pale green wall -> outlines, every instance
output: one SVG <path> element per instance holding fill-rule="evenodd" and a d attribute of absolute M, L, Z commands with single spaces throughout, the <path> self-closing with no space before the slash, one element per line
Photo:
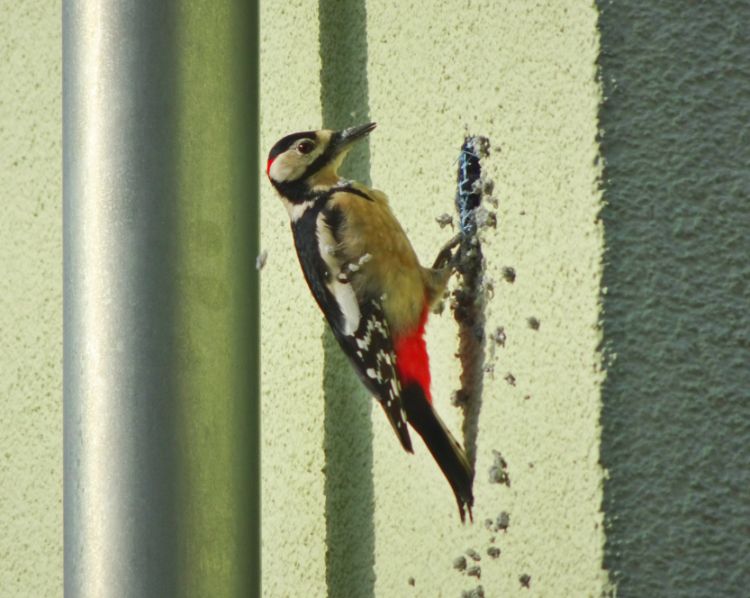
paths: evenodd
<path fill-rule="evenodd" d="M 481 583 L 487 595 L 526 595 L 517 578 L 527 572 L 534 595 L 595 596 L 608 587 L 603 561 L 618 584 L 618 595 L 736 595 L 748 586 L 747 549 L 747 421 L 747 128 L 741 107 L 747 106 L 746 41 L 737 1 L 717 10 L 684 11 L 684 3 L 599 2 L 600 15 L 589 2 L 507 3 L 447 0 L 434 3 L 298 1 L 262 3 L 261 161 L 278 136 L 305 128 L 377 120 L 380 126 L 347 168 L 387 192 L 425 262 L 448 235 L 432 218 L 452 208 L 456 155 L 465 129 L 490 136 L 496 149 L 486 165 L 500 199 L 499 228 L 484 235 L 488 269 L 497 289 L 488 309 L 488 330 L 504 325 L 509 340 L 494 359 L 495 377 L 487 380 L 479 427 L 475 525 L 460 527 L 448 486 L 420 443 L 413 458 L 400 451 L 387 424 L 339 358 L 299 272 L 285 212 L 265 181 L 261 181 L 261 245 L 269 254 L 262 276 L 263 578 L 265 596 L 457 596 Z M 62 389 L 60 7 L 53 2 L 0 2 L 0 576 L 0 596 L 60 596 L 62 589 Z M 196 208 L 181 225 L 196 236 L 180 318 L 196 333 L 188 338 L 194 367 L 187 396 L 225 395 L 226 372 L 216 331 L 226 336 L 234 321 L 211 313 L 201 282 L 228 273 L 229 250 L 208 254 L 212 221 L 230 222 L 233 212 L 208 212 L 208 202 L 226 191 L 227 157 L 245 152 L 220 146 L 235 121 L 225 115 L 235 96 L 251 102 L 249 90 L 231 89 L 208 66 L 233 52 L 211 36 L 226 23 L 198 7 L 182 13 L 190 49 L 179 75 L 185 90 L 180 143 L 186 163 L 184 185 Z M 189 594 L 227 586 L 241 566 L 218 538 L 233 532 L 238 498 L 227 494 L 229 444 L 221 432 L 247 415 L 193 401 L 191 421 L 217 421 L 189 453 L 193 494 L 216 507 L 191 509 L 185 533 L 199 562 L 184 579 Z M 433 318 L 429 332 L 436 404 L 454 431 L 461 425 L 447 398 L 457 385 L 455 327 L 449 315 Z M 598 116 L 605 131 L 601 151 L 606 160 L 604 222 L 607 231 L 604 315 L 599 306 L 603 249 L 596 141 Z M 510 513 L 509 532 L 494 534 L 503 554 L 495 561 L 484 554 L 492 536 L 482 524 L 502 511 Z M 470 547 L 482 554 L 480 582 L 452 570 L 452 561 Z M 509 462 L 510 488 L 487 483 L 494 448 Z M 606 100 L 597 116 L 598 17 L 604 55 L 600 57 Z M 601 446 L 606 467 L 607 555 L 603 551 Z M 596 347 L 602 339 L 612 355 L 605 384 Z M 518 279 L 510 285 L 500 275 L 503 266 L 514 266 Z M 537 332 L 526 325 L 532 315 L 542 322 Z"/>
<path fill-rule="evenodd" d="M 439 229 L 432 217 L 451 209 L 456 155 L 465 127 L 490 136 L 499 149 L 487 163 L 501 201 L 499 229 L 486 235 L 488 267 L 498 289 L 488 311 L 488 326 L 504 325 L 508 334 L 507 348 L 498 350 L 495 380 L 488 380 L 480 426 L 475 525 L 460 528 L 447 485 L 423 447 L 413 458 L 401 452 L 377 410 L 369 431 L 370 404 L 330 348 L 323 352 L 323 324 L 298 271 L 285 213 L 266 184 L 262 186 L 262 246 L 270 255 L 262 275 L 264 580 L 265 595 L 324 595 L 329 587 L 356 595 L 455 595 L 478 584 L 450 568 L 453 559 L 469 547 L 482 553 L 482 586 L 516 592 L 519 574 L 528 573 L 540 595 L 596 594 L 603 585 L 598 454 L 597 294 L 602 236 L 594 218 L 598 208 L 595 125 L 598 90 L 593 77 L 597 49 L 596 14 L 589 5 L 549 3 L 521 10 L 446 2 L 427 14 L 416 5 L 369 3 L 364 23 L 364 5 L 355 5 L 344 24 L 368 36 L 354 41 L 359 51 L 317 54 L 319 35 L 337 34 L 336 9 L 319 14 L 314 3 L 300 2 L 262 4 L 262 156 L 279 135 L 328 121 L 361 122 L 367 114 L 337 114 L 337 96 L 363 83 L 347 85 L 347 68 L 366 68 L 366 96 L 342 102 L 366 111 L 381 125 L 371 139 L 369 168 L 374 184 L 388 192 L 421 257 L 427 262 L 448 233 Z M 60 388 L 60 14 L 44 5 L 5 3 L 3 78 L 3 148 L 0 186 L 13 218 L 2 220 L 3 276 L 3 365 L 2 543 L 1 587 L 11 595 L 56 595 L 62 578 Z M 437 404 L 452 428 L 459 429 L 458 417 L 447 401 L 456 381 L 454 325 L 447 314 L 434 320 L 429 333 Z M 361 433 L 375 437 L 372 451 L 357 437 L 353 458 L 343 458 L 335 398 L 351 394 L 362 404 L 353 411 Z M 503 553 L 496 562 L 484 555 L 490 536 L 481 523 L 505 510 L 511 514 L 510 531 L 496 536 Z M 487 484 L 493 449 L 500 450 L 509 462 L 511 488 Z M 350 536 L 350 551 L 332 546 L 328 561 L 326 540 Z M 501 266 L 513 266 L 519 275 L 514 285 L 502 282 Z M 353 526 L 350 530 L 336 523 L 341 503 Z M 320 91 L 320 68 L 329 68 L 329 88 Z M 542 322 L 534 333 L 525 322 L 532 315 Z M 356 492 L 346 494 L 348 477 L 357 479 Z M 357 467 L 373 461 L 373 478 Z M 516 388 L 503 381 L 509 371 L 517 378 Z M 367 155 L 360 155 L 360 173 L 368 171 Z M 323 469 L 334 464 L 339 468 L 326 479 Z M 344 60 L 342 71 L 330 65 Z"/>
<path fill-rule="evenodd" d="M 307 300 L 290 240 L 290 233 L 285 211 L 273 196 L 265 180 L 261 180 L 261 249 L 268 252 L 267 264 L 261 274 L 261 324 L 262 504 L 263 593 L 269 596 L 303 593 L 312 596 L 325 595 L 325 508 L 322 446 L 323 430 L 321 389 L 323 380 L 322 327 L 314 304 Z M 320 122 L 318 35 L 315 3 L 299 0 L 285 3 L 261 2 L 261 163 L 257 167 L 265 172 L 266 149 L 285 131 L 284 126 L 302 130 Z"/>
<path fill-rule="evenodd" d="M 457 154 L 465 129 L 491 137 L 495 151 L 485 165 L 500 198 L 499 227 L 484 235 L 488 270 L 497 290 L 488 308 L 488 329 L 505 326 L 508 345 L 497 350 L 494 379 L 487 379 L 479 427 L 475 525 L 460 526 L 451 492 L 425 448 L 419 442 L 413 458 L 403 453 L 381 413 L 366 406 L 338 413 L 329 409 L 338 400 L 364 401 L 346 366 L 320 338 L 325 327 L 299 271 L 285 212 L 269 185 L 262 183 L 262 247 L 269 251 L 268 265 L 262 274 L 263 418 L 263 577 L 266 596 L 321 595 L 328 589 L 336 596 L 457 596 L 481 583 L 490 596 L 519 592 L 519 575 L 528 574 L 537 596 L 598 595 L 608 582 L 601 568 L 604 538 L 600 511 L 602 474 L 598 461 L 601 368 L 597 351 L 602 242 L 596 141 L 599 89 L 596 79 L 598 41 L 596 9 L 582 2 L 507 3 L 443 1 L 426 11 L 422 2 L 337 3 L 320 0 L 320 13 L 312 3 L 265 3 L 262 9 L 261 158 L 282 134 L 326 124 L 340 126 L 372 119 L 380 124 L 352 170 L 385 191 L 423 260 L 428 262 L 451 231 L 440 229 L 433 218 L 452 209 Z M 427 336 L 433 362 L 435 403 L 453 430 L 461 429 L 457 411 L 448 404 L 451 391 L 457 387 L 456 326 L 448 313 L 433 319 Z M 470 547 L 481 553 L 482 581 L 455 572 L 452 561 Z M 487 482 L 495 449 L 509 462 L 511 488 Z M 482 523 L 508 511 L 512 522 L 507 534 L 491 534 Z M 497 561 L 485 555 L 493 535 L 503 552 Z M 503 282 L 502 267 L 515 267 L 516 283 Z M 527 326 L 529 316 L 542 321 L 538 332 Z M 337 417 L 353 418 L 356 434 L 347 422 L 337 424 Z M 509 372 L 517 378 L 515 388 L 504 380 Z M 326 537 L 335 541 L 326 560 Z M 356 489 L 341 491 L 349 478 Z M 346 434 L 345 443 L 329 436 Z"/>
<path fill-rule="evenodd" d="M 55 596 L 62 587 L 62 303 L 61 156 L 61 17 L 58 2 L 0 2 L 0 592 L 2 596 Z"/>

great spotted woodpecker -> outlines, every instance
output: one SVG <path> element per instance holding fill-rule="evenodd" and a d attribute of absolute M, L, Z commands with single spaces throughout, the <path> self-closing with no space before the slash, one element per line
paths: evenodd
<path fill-rule="evenodd" d="M 424 337 L 425 324 L 430 307 L 441 298 L 451 272 L 450 245 L 441 252 L 433 268 L 422 267 L 404 231 L 390 209 L 386 196 L 381 192 L 339 177 L 337 170 L 353 143 L 363 138 L 375 128 L 375 122 L 341 131 L 322 130 L 294 133 L 279 140 L 269 152 L 267 174 L 288 212 L 298 257 L 307 283 L 341 347 L 364 384 L 382 406 L 404 449 L 413 453 L 407 422 L 420 434 L 453 489 L 462 521 L 467 509 L 471 519 L 473 471 L 465 453 L 436 413 L 431 403 L 429 362 Z"/>

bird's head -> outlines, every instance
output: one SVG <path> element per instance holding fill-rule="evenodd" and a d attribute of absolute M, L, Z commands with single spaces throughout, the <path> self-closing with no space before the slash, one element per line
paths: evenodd
<path fill-rule="evenodd" d="M 267 164 L 267 176 L 282 196 L 291 201 L 303 201 L 309 191 L 334 185 L 339 179 L 337 170 L 354 142 L 363 138 L 375 128 L 376 123 L 369 123 L 364 125 L 352 127 L 340 131 L 324 130 L 293 133 L 282 138 L 273 146 L 269 154 Z"/>

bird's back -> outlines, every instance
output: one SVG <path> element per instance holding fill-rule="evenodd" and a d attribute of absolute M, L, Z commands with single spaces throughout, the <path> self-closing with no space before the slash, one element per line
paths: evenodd
<path fill-rule="evenodd" d="M 387 197 L 381 192 L 357 185 L 357 189 L 367 195 L 368 200 L 355 193 L 345 192 L 336 193 L 331 199 L 330 210 L 342 210 L 344 226 L 342 238 L 346 239 L 339 247 L 344 261 L 356 264 L 357 271 L 351 280 L 358 297 L 380 299 L 392 330 L 396 334 L 419 322 L 425 298 L 425 284 L 423 272 L 415 252 L 401 226 L 389 207 Z M 388 293 L 388 289 L 399 289 L 398 293 Z"/>

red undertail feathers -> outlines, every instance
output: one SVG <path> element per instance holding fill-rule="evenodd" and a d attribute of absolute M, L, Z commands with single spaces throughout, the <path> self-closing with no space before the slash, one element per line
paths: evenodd
<path fill-rule="evenodd" d="M 424 338 L 425 325 L 428 313 L 425 305 L 418 325 L 410 334 L 394 338 L 394 347 L 396 355 L 396 367 L 401 385 L 401 399 L 409 423 L 420 435 L 448 481 L 454 493 L 462 522 L 467 511 L 472 522 L 473 488 L 474 471 L 462 448 L 442 421 L 431 404 L 429 359 Z"/>
<path fill-rule="evenodd" d="M 415 381 L 423 390 L 427 401 L 431 403 L 431 395 L 430 391 L 431 379 L 429 364 L 429 359 L 424 338 L 426 320 L 428 315 L 427 305 L 423 310 L 417 327 L 406 335 L 400 336 L 394 336 L 394 348 L 396 355 L 396 367 L 401 385 L 404 386 Z"/>

